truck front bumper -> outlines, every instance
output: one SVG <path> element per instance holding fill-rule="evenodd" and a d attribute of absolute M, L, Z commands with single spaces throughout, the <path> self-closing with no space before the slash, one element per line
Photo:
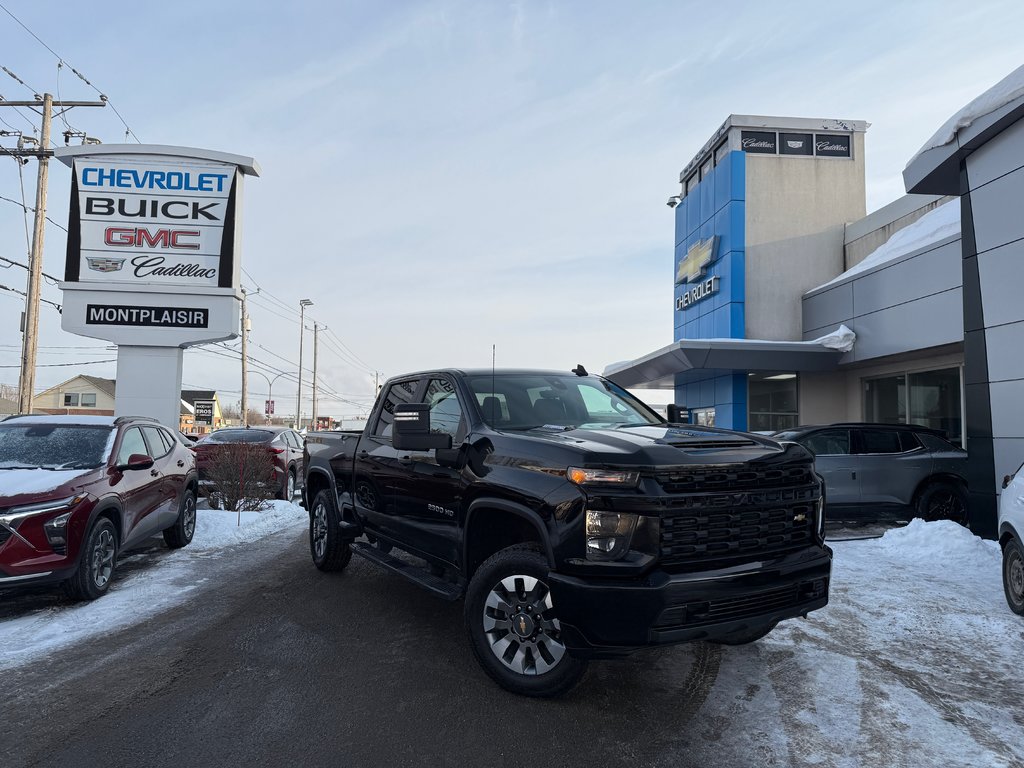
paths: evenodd
<path fill-rule="evenodd" d="M 783 557 L 723 569 L 673 574 L 658 569 L 637 580 L 582 578 L 554 572 L 549 573 L 551 593 L 561 625 L 563 642 L 577 656 L 591 659 L 624 655 L 644 647 L 699 640 L 713 640 L 802 615 L 827 605 L 832 553 L 828 547 L 814 547 Z"/>

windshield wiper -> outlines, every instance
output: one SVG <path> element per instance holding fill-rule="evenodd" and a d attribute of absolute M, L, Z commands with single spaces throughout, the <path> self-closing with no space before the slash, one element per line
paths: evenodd
<path fill-rule="evenodd" d="M 576 429 L 576 426 L 553 425 L 547 424 L 540 424 L 542 425 L 514 426 L 499 427 L 502 429 L 509 431 L 528 431 L 545 428 L 550 430 L 565 431 Z"/>

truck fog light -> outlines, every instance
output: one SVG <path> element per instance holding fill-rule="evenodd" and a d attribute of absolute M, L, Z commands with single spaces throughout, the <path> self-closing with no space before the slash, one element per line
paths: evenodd
<path fill-rule="evenodd" d="M 638 515 L 587 510 L 586 515 L 586 555 L 588 559 L 605 561 L 618 560 L 629 551 L 630 543 L 637 524 Z"/>

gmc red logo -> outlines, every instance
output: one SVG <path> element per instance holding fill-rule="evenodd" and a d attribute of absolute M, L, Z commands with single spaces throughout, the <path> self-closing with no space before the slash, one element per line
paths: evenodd
<path fill-rule="evenodd" d="M 108 246 L 129 247 L 142 247 L 198 250 L 201 246 L 196 242 L 186 242 L 182 239 L 199 237 L 201 232 L 193 230 L 177 230 L 164 228 L 153 230 L 144 227 L 130 228 L 109 227 L 105 229 L 104 242 Z"/>

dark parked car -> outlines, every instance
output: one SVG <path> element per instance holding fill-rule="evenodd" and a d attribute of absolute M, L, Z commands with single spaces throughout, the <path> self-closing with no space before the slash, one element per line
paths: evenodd
<path fill-rule="evenodd" d="M 107 591 L 115 570 L 118 553 L 162 531 L 166 543 L 174 549 L 189 544 L 195 531 L 197 482 L 194 457 L 171 432 L 153 420 L 139 417 L 55 416 L 12 416 L 0 423 L 0 587 L 62 581 L 71 597 L 94 600 Z"/>
<path fill-rule="evenodd" d="M 206 470 L 221 445 L 242 443 L 264 445 L 272 456 L 275 474 L 271 480 L 276 498 L 291 500 L 304 475 L 303 438 L 292 429 L 277 427 L 237 427 L 217 430 L 199 440 L 194 446 L 201 487 L 209 488 L 210 481 L 206 476 Z M 216 502 L 215 497 L 210 500 Z"/>
<path fill-rule="evenodd" d="M 831 520 L 871 520 L 919 517 L 929 520 L 948 519 L 965 524 L 967 517 L 966 452 L 948 441 L 941 431 L 914 425 L 845 423 L 822 426 L 806 426 L 778 432 L 773 435 L 775 440 L 797 442 L 814 454 L 816 470 L 825 479 L 827 516 Z"/>

